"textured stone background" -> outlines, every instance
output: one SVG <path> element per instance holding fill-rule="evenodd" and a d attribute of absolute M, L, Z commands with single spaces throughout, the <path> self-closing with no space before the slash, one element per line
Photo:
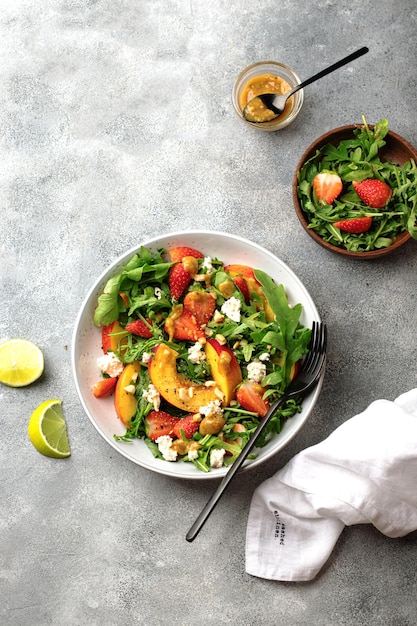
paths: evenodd
<path fill-rule="evenodd" d="M 274 583 L 245 575 L 244 546 L 247 514 L 253 489 L 298 451 L 321 440 L 338 425 L 379 397 L 392 399 L 416 385 L 416 242 L 377 262 L 353 262 L 332 255 L 317 246 L 300 228 L 292 206 L 291 185 L 295 165 L 313 138 L 334 127 L 366 118 L 371 124 L 387 116 L 391 128 L 417 146 L 416 105 L 417 6 L 414 0 L 318 0 L 304 3 L 293 0 L 212 0 L 2 0 L 0 10 L 0 171 L 2 312 L 0 318 L 0 337 L 24 336 L 38 343 L 46 356 L 46 371 L 41 381 L 24 391 L 1 387 L 0 450 L 0 622 L 15 626 L 217 624 L 323 626 L 415 626 L 417 534 L 391 541 L 369 526 L 346 528 L 323 572 L 314 582 L 303 584 Z M 329 328 L 328 367 L 321 397 L 308 423 L 284 451 L 265 466 L 244 474 L 221 502 L 195 543 L 186 544 L 185 533 L 215 487 L 213 482 L 180 482 L 143 470 L 115 453 L 98 435 L 83 412 L 71 378 L 69 347 L 76 314 L 90 285 L 112 260 L 129 248 L 160 233 L 200 228 L 234 233 L 260 243 L 285 261 L 306 285 Z M 262 134 L 244 126 L 231 107 L 231 90 L 236 75 L 251 62 L 272 58 L 288 64 L 304 79 L 364 44 L 370 46 L 369 54 L 305 90 L 305 106 L 294 124 L 277 134 Z M 49 397 L 63 398 L 73 456 L 62 463 L 39 456 L 26 437 L 26 425 L 33 408 Z"/>

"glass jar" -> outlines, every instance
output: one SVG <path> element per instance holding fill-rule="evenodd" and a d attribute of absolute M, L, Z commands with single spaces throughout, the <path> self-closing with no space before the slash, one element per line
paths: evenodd
<path fill-rule="evenodd" d="M 282 114 L 276 118 L 268 122 L 257 123 L 248 121 L 244 117 L 242 112 L 246 102 L 243 101 L 245 91 L 251 79 L 267 74 L 283 79 L 290 87 L 289 91 L 302 82 L 297 74 L 290 68 L 282 63 L 271 61 L 264 61 L 250 65 L 241 72 L 235 82 L 232 93 L 232 99 L 233 105 L 240 119 L 250 126 L 258 130 L 270 132 L 279 130 L 290 124 L 296 117 L 300 111 L 304 100 L 304 93 L 302 89 L 295 93 L 287 103 L 286 108 Z"/>

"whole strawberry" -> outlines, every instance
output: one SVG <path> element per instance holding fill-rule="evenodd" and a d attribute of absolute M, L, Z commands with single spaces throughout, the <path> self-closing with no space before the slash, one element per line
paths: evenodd
<path fill-rule="evenodd" d="M 358 196 L 364 203 L 373 208 L 383 208 L 388 203 L 392 196 L 392 191 L 388 184 L 378 179 L 366 179 L 360 182 L 358 181 L 353 181 L 353 186 Z"/>

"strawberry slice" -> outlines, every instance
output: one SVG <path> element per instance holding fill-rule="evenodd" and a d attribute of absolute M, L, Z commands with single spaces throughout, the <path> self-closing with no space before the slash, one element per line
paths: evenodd
<path fill-rule="evenodd" d="M 169 278 L 169 285 L 171 296 L 174 300 L 179 300 L 191 281 L 191 273 L 185 269 L 183 265 L 180 263 L 175 265 L 170 269 Z"/>
<path fill-rule="evenodd" d="M 204 258 L 203 254 L 197 250 L 189 247 L 181 246 L 183 247 L 174 247 L 169 250 L 170 257 L 172 262 L 181 262 L 184 257 Z"/>
<path fill-rule="evenodd" d="M 118 378 L 116 375 L 116 377 L 108 378 L 103 379 L 93 385 L 93 393 L 96 398 L 100 398 L 109 396 L 113 392 L 117 382 Z"/>
<path fill-rule="evenodd" d="M 248 286 L 243 276 L 237 276 L 232 278 L 233 282 L 243 295 L 245 301 L 249 306 L 250 300 L 250 295 Z"/>
<path fill-rule="evenodd" d="M 216 298 L 214 294 L 204 291 L 193 291 L 186 294 L 184 301 L 184 310 L 189 312 L 195 319 L 200 326 L 207 324 L 211 319 L 215 310 L 216 304 Z"/>
<path fill-rule="evenodd" d="M 313 180 L 312 185 L 315 191 L 316 198 L 328 204 L 332 204 L 335 199 L 339 196 L 343 188 L 343 184 L 339 175 L 333 172 L 324 170 L 316 175 Z"/>
<path fill-rule="evenodd" d="M 357 181 L 353 181 L 353 186 L 358 196 L 364 203 L 373 208 L 383 208 L 388 203 L 392 196 L 392 191 L 388 184 L 378 179 L 367 179 L 360 182 Z"/>
<path fill-rule="evenodd" d="M 169 336 L 170 340 L 175 339 L 179 340 L 192 341 L 196 342 L 200 338 L 205 337 L 205 333 L 197 321 L 194 315 L 184 308 L 180 316 L 176 316 L 168 317 L 165 322 L 164 329 Z"/>
<path fill-rule="evenodd" d="M 171 415 L 164 411 L 152 411 L 145 417 L 145 428 L 147 436 L 152 440 L 157 441 L 158 437 L 167 435 L 173 437 L 174 437 L 173 431 L 179 419 Z"/>
<path fill-rule="evenodd" d="M 173 435 L 182 440 L 182 435 L 181 430 L 182 430 L 186 439 L 191 439 L 196 432 L 198 431 L 200 422 L 195 419 L 195 414 L 191 414 L 179 419 L 175 425 L 173 431 Z"/>
<path fill-rule="evenodd" d="M 372 217 L 363 217 L 359 218 L 353 218 L 345 220 L 340 221 L 333 224 L 336 227 L 343 231 L 348 232 L 354 234 L 359 234 L 367 231 L 371 227 L 372 221 Z"/>
<path fill-rule="evenodd" d="M 129 332 L 144 338 L 152 338 L 153 334 L 148 325 L 152 326 L 152 321 L 148 318 L 146 318 L 147 325 L 142 319 L 134 320 L 128 323 L 125 328 Z"/>
<path fill-rule="evenodd" d="M 259 416 L 264 417 L 269 409 L 269 402 L 262 398 L 264 390 L 260 384 L 250 381 L 246 381 L 236 390 L 236 397 L 241 406 L 247 410 L 258 414 Z"/>

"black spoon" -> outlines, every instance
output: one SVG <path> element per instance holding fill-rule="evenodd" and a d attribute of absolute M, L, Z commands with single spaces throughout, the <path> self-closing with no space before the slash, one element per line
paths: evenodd
<path fill-rule="evenodd" d="M 289 92 L 282 95 L 272 94 L 261 94 L 250 100 L 243 109 L 243 115 L 246 120 L 255 123 L 262 123 L 259 119 L 255 119 L 254 113 L 251 113 L 255 104 L 259 104 L 259 100 L 263 103 L 266 108 L 272 111 L 276 114 L 274 119 L 283 113 L 287 100 L 298 91 L 308 85 L 316 81 L 368 52 L 370 50 L 366 47 L 363 47 L 358 50 L 302 82 Z"/>

